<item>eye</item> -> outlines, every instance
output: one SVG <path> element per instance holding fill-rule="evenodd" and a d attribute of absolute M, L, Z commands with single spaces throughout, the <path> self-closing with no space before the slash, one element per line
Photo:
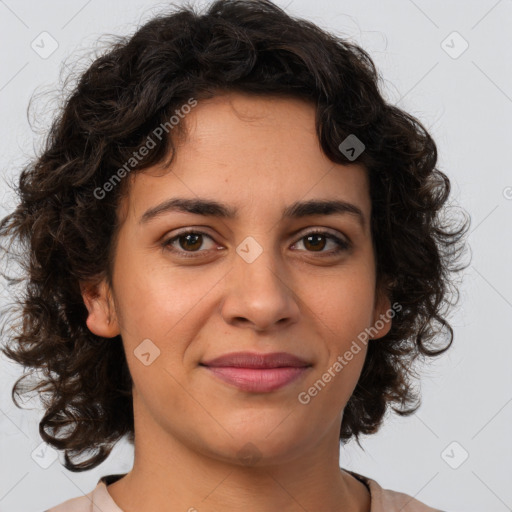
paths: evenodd
<path fill-rule="evenodd" d="M 302 242 L 306 248 L 311 248 L 313 249 L 306 252 L 316 252 L 326 256 L 330 256 L 335 255 L 343 251 L 347 250 L 351 247 L 350 243 L 326 231 L 320 230 L 313 230 L 301 237 L 297 243 Z M 334 244 L 334 249 L 326 251 L 323 250 L 327 244 L 326 240 Z"/>
<path fill-rule="evenodd" d="M 334 235 L 329 232 L 318 229 L 309 232 L 302 236 L 294 245 L 301 243 L 306 247 L 307 252 L 315 252 L 327 256 L 335 255 L 350 248 L 351 243 Z M 204 245 L 205 238 L 213 242 L 212 237 L 206 233 L 196 230 L 187 230 L 167 240 L 162 243 L 163 248 L 178 254 L 181 257 L 190 258 L 197 257 L 202 252 L 206 252 L 199 249 Z M 328 241 L 329 241 L 335 246 L 332 250 L 324 251 Z M 177 248 L 176 244 L 180 245 Z"/>
<path fill-rule="evenodd" d="M 164 248 L 176 253 L 180 253 L 181 256 L 186 257 L 197 257 L 192 254 L 188 255 L 189 252 L 195 253 L 203 251 L 197 251 L 203 244 L 203 236 L 213 241 L 213 240 L 209 235 L 203 232 L 195 230 L 187 230 L 189 231 L 182 232 L 162 243 Z M 178 242 L 182 250 L 176 248 L 175 243 Z"/>

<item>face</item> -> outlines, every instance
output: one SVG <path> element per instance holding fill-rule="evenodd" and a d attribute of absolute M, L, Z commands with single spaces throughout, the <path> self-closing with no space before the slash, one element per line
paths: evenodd
<path fill-rule="evenodd" d="M 338 440 L 343 410 L 358 381 L 366 353 L 366 345 L 359 343 L 359 351 L 337 371 L 336 363 L 389 306 L 387 299 L 377 300 L 375 266 L 370 227 L 371 206 L 367 173 L 357 162 L 349 165 L 334 164 L 323 154 L 316 136 L 314 106 L 300 100 L 232 93 L 199 102 L 186 117 L 187 137 L 179 143 L 171 168 L 154 167 L 130 176 L 129 194 L 119 206 L 120 229 L 113 270 L 112 290 L 104 282 L 95 297 L 84 290 L 83 296 L 89 310 L 88 329 L 105 337 L 121 334 L 133 382 L 137 422 L 214 458 L 236 461 L 248 443 L 267 461 L 291 460 L 326 438 Z M 270 370 L 203 366 L 212 359 L 235 352 L 249 352 L 253 354 L 287 353 L 301 359 L 306 365 Z M 189 211 L 168 202 L 177 198 L 198 201 L 214 201 L 224 206 L 226 216 L 217 208 Z M 290 206 L 309 201 L 334 201 L 350 203 L 349 209 L 294 208 Z M 312 393 L 308 391 L 320 378 L 325 384 Z M 387 323 L 375 338 L 390 331 Z M 331 378 L 321 377 L 331 368 Z"/>

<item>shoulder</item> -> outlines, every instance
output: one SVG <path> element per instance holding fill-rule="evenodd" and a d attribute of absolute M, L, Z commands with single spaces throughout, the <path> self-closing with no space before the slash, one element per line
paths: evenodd
<path fill-rule="evenodd" d="M 409 495 L 404 493 L 382 488 L 375 480 L 351 471 L 347 471 L 352 475 L 367 484 L 371 497 L 371 512 L 444 512 L 431 507 Z"/>
<path fill-rule="evenodd" d="M 91 492 L 83 496 L 72 498 L 61 503 L 49 509 L 44 512 L 89 512 L 93 510 L 97 511 L 92 508 L 92 496 L 94 491 Z"/>
<path fill-rule="evenodd" d="M 67 500 L 44 512 L 123 512 L 114 502 L 108 492 L 106 485 L 123 475 L 109 475 L 100 479 L 94 489 L 87 494 Z"/>

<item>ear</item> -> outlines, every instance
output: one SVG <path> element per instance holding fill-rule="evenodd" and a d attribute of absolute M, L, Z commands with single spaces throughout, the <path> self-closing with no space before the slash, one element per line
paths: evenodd
<path fill-rule="evenodd" d="M 110 288 L 104 280 L 97 284 L 80 282 L 80 288 L 84 303 L 88 311 L 88 317 L 86 323 L 90 331 L 96 335 L 108 338 L 114 337 L 120 334 L 120 331 Z"/>
<path fill-rule="evenodd" d="M 392 319 L 394 315 L 394 311 L 391 309 L 391 305 L 389 297 L 385 287 L 381 287 L 375 297 L 375 302 L 372 327 L 371 328 L 371 340 L 379 339 L 385 336 L 390 331 L 392 324 Z"/>

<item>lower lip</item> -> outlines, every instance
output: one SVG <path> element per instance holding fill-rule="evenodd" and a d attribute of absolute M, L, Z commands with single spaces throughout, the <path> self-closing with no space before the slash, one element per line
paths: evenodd
<path fill-rule="evenodd" d="M 243 391 L 252 392 L 270 392 L 278 389 L 290 383 L 301 376 L 307 371 L 309 367 L 286 367 L 262 369 L 233 367 L 212 367 L 204 366 L 221 380 L 235 386 Z"/>

